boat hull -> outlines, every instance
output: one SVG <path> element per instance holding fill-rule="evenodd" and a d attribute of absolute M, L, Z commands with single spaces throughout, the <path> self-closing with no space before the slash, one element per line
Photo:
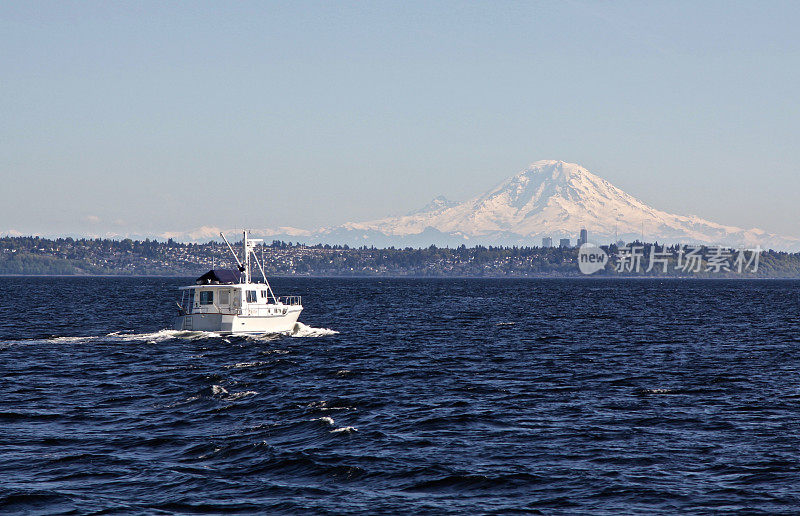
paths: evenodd
<path fill-rule="evenodd" d="M 282 333 L 291 332 L 294 328 L 302 309 L 289 309 L 286 314 L 279 314 L 263 316 L 255 316 L 212 313 L 203 313 L 189 314 L 176 317 L 173 326 L 174 330 L 197 331 L 204 331 L 228 334 L 251 334 Z"/>

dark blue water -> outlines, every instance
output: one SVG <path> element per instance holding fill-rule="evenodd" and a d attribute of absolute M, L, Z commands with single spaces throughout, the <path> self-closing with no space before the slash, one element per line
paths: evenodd
<path fill-rule="evenodd" d="M 303 279 L 274 281 L 277 293 L 303 295 L 305 337 L 233 338 L 162 331 L 171 324 L 177 279 L 0 278 L 0 508 L 14 512 L 107 512 L 470 513 L 710 513 L 714 512 L 797 513 L 800 509 L 800 281 L 416 280 Z"/>

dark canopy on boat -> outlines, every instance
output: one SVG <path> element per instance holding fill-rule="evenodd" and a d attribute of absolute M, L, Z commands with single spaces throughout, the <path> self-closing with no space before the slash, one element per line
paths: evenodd
<path fill-rule="evenodd" d="M 239 271 L 224 269 L 220 269 L 216 270 L 212 270 L 203 275 L 196 280 L 196 284 L 200 285 L 205 284 L 232 284 L 239 283 L 241 275 Z"/>

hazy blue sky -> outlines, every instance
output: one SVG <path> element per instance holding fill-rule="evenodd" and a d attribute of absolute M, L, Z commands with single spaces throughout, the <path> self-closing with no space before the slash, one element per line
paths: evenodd
<path fill-rule="evenodd" d="M 538 159 L 560 159 L 579 163 L 657 208 L 800 237 L 800 145 L 800 2 L 362 2 L 234 2 L 4 2 L 0 3 L 0 231 L 156 231 L 186 229 L 202 225 L 266 227 L 280 226 L 313 227 L 407 212 L 442 194 L 457 201 L 480 193 Z"/>

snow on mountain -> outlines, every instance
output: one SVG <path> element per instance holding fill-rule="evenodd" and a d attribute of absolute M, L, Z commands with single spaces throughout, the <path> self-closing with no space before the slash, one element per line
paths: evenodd
<path fill-rule="evenodd" d="M 409 212 L 408 215 L 410 216 L 434 213 L 439 212 L 445 209 L 457 206 L 459 203 L 455 201 L 448 201 L 445 197 L 440 195 L 435 198 L 425 206 L 419 209 Z"/>
<path fill-rule="evenodd" d="M 157 238 L 164 240 L 171 238 L 177 241 L 186 242 L 197 242 L 220 241 L 220 233 L 224 233 L 227 238 L 237 240 L 241 239 L 241 229 L 225 229 L 217 227 L 203 226 L 202 227 L 187 231 L 176 231 L 164 232 L 157 235 Z M 291 227 L 280 227 L 276 229 L 267 228 L 255 229 L 248 229 L 249 236 L 253 238 L 262 238 L 268 241 L 275 239 L 283 240 L 287 240 L 299 237 L 305 238 L 310 236 L 313 232 L 307 230 Z"/>
<path fill-rule="evenodd" d="M 219 235 L 222 230 L 217 227 L 203 226 L 194 230 L 186 231 L 170 231 L 159 234 L 158 237 L 165 240 L 170 238 L 181 241 L 199 242 L 219 239 Z"/>
<path fill-rule="evenodd" d="M 407 239 L 427 231 L 456 237 L 467 243 L 482 243 L 538 245 L 544 236 L 575 238 L 582 227 L 589 231 L 591 241 L 606 243 L 619 238 L 628 241 L 644 237 L 645 241 L 691 244 L 695 243 L 753 247 L 758 245 L 780 249 L 800 249 L 800 239 L 779 236 L 756 229 L 747 230 L 708 221 L 696 216 L 675 215 L 653 208 L 578 165 L 561 161 L 545 160 L 536 162 L 491 190 L 465 202 L 454 203 L 439 196 L 424 208 L 400 217 L 390 217 L 372 221 L 346 224 L 320 232 L 329 234 L 354 233 L 375 233 Z"/>
<path fill-rule="evenodd" d="M 694 215 L 686 216 L 672 214 L 653 208 L 578 165 L 554 160 L 536 162 L 491 190 L 464 202 L 454 202 L 440 196 L 421 208 L 405 215 L 363 222 L 353 222 L 312 231 L 290 227 L 251 229 L 251 236 L 267 241 L 278 240 L 336 244 L 413 247 L 436 245 L 540 245 L 542 237 L 570 238 L 574 244 L 581 228 L 588 229 L 590 241 L 600 244 L 609 243 L 618 239 L 630 242 L 644 237 L 644 241 L 664 243 L 725 245 L 733 247 L 756 247 L 800 251 L 800 239 L 771 234 L 759 229 L 746 229 L 714 223 Z M 221 231 L 237 240 L 239 230 L 205 226 L 189 231 L 160 233 L 156 238 L 192 242 L 218 240 Z"/>

